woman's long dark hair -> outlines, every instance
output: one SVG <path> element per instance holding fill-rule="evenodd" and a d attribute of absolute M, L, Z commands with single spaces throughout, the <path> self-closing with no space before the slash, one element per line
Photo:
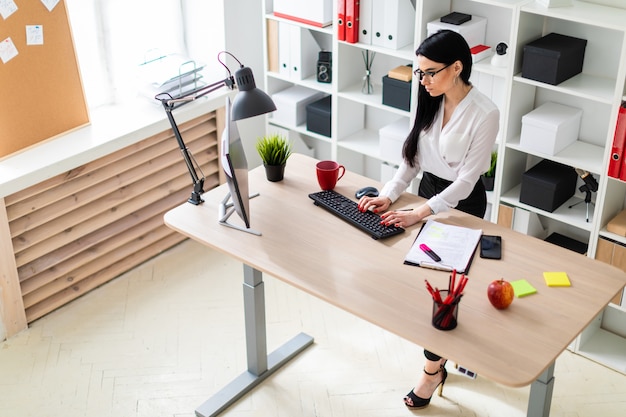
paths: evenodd
<path fill-rule="evenodd" d="M 421 55 L 433 61 L 446 65 L 450 65 L 457 61 L 461 61 L 463 68 L 460 74 L 460 79 L 466 84 L 470 84 L 469 80 L 472 66 L 472 59 L 470 49 L 464 38 L 458 33 L 448 30 L 440 30 L 425 39 L 416 51 L 416 55 Z M 418 142 L 420 134 L 431 127 L 443 99 L 443 95 L 432 97 L 426 90 L 420 81 L 417 96 L 417 108 L 415 122 L 403 146 L 403 158 L 413 168 L 418 148 Z"/>

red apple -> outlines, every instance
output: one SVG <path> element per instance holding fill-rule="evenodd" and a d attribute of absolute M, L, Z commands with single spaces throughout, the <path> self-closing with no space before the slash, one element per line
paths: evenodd
<path fill-rule="evenodd" d="M 487 290 L 487 293 L 489 300 L 494 307 L 498 309 L 505 309 L 512 303 L 514 296 L 514 290 L 512 285 L 508 282 L 501 278 L 490 283 Z"/>

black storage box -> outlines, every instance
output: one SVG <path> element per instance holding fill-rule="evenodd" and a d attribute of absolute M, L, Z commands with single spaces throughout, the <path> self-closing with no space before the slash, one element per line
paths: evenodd
<path fill-rule="evenodd" d="M 561 234 L 555 232 L 550 234 L 545 240 L 546 241 L 564 248 L 577 252 L 581 254 L 586 254 L 589 246 L 585 243 Z"/>
<path fill-rule="evenodd" d="M 331 96 L 326 96 L 326 97 L 311 103 L 306 106 L 306 120 L 307 130 L 329 137 L 331 137 Z"/>
<path fill-rule="evenodd" d="M 582 71 L 584 56 L 587 40 L 572 37 L 555 33 L 551 33 L 524 46 L 523 50 L 522 77 L 554 85 L 558 84 L 578 74 Z"/>
<path fill-rule="evenodd" d="M 531 168 L 522 175 L 520 198 L 520 202 L 550 212 L 552 212 L 566 201 L 574 194 L 577 180 L 577 174 L 572 167 L 549 160 L 543 160 Z"/>
<path fill-rule="evenodd" d="M 382 78 L 383 84 L 383 96 L 382 100 L 383 104 L 403 110 L 408 111 L 410 110 L 411 89 L 411 83 L 390 78 L 387 74 Z"/>

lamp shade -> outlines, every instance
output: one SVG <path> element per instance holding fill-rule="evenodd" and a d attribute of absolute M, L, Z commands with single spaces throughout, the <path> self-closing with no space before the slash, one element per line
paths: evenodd
<path fill-rule="evenodd" d="M 257 87 L 256 86 L 252 70 L 248 67 L 243 67 L 235 72 L 235 81 L 239 91 L 233 100 L 232 109 L 232 120 L 235 121 L 252 117 L 275 111 L 276 107 L 271 97 Z"/>

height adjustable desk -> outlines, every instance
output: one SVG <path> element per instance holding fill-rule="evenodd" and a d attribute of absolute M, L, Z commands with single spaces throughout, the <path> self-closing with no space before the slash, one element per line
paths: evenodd
<path fill-rule="evenodd" d="M 502 235 L 503 241 L 503 260 L 488 260 L 475 256 L 468 275 L 469 279 L 460 305 L 458 327 L 450 332 L 437 330 L 431 326 L 432 299 L 424 287 L 424 279 L 441 288 L 447 287 L 448 273 L 403 264 L 404 257 L 415 239 L 420 224 L 409 228 L 404 234 L 380 241 L 374 240 L 356 228 L 314 205 L 307 194 L 319 190 L 315 172 L 315 159 L 296 154 L 289 159 L 284 180 L 277 183 L 267 181 L 262 167 L 250 171 L 250 191 L 261 195 L 250 201 L 252 227 L 263 234 L 257 236 L 220 225 L 217 220 L 220 203 L 228 191 L 221 186 L 204 194 L 205 203 L 197 206 L 186 203 L 166 213 L 165 224 L 191 238 L 240 260 L 244 265 L 244 299 L 248 370 L 199 407 L 195 414 L 204 417 L 218 414 L 295 355 L 314 342 L 311 336 L 301 333 L 268 355 L 266 351 L 264 298 L 262 273 L 266 273 L 416 344 L 460 364 L 493 381 L 511 387 L 531 386 L 527 416 L 548 417 L 552 397 L 554 362 L 573 340 L 603 309 L 626 282 L 626 274 L 615 268 L 587 257 L 455 210 L 434 216 L 438 221 L 482 230 L 486 234 Z M 537 294 L 515 300 L 507 310 L 495 310 L 487 300 L 486 289 L 490 282 L 501 277 L 511 280 L 525 278 L 538 290 Z M 335 190 L 351 197 L 357 188 L 373 184 L 371 180 L 347 171 Z M 572 286 L 565 288 L 546 287 L 542 274 L 545 270 L 568 272 Z M 414 207 L 424 200 L 406 192 L 392 208 Z"/>

